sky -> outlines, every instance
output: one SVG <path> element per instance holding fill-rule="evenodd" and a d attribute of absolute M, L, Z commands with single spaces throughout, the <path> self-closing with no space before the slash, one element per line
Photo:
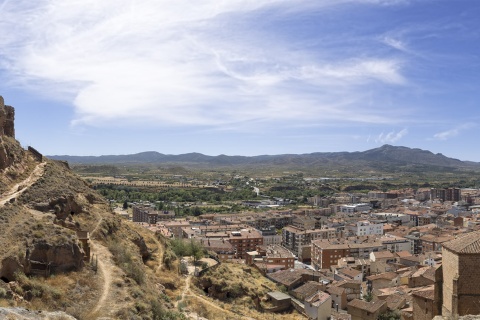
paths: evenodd
<path fill-rule="evenodd" d="M 171 0 L 0 0 L 0 94 L 16 111 L 16 138 L 25 146 L 31 145 L 45 155 L 89 155 L 128 154 L 146 151 L 156 151 L 167 154 L 198 152 L 209 155 L 248 155 L 349 151 L 362 151 L 388 144 L 424 149 L 462 160 L 480 161 L 479 135 L 480 119 L 480 0 Z"/>

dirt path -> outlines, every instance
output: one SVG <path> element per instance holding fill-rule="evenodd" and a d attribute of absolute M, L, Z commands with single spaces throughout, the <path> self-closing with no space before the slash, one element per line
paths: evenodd
<path fill-rule="evenodd" d="M 32 172 L 29 177 L 20 182 L 16 183 L 8 192 L 0 196 L 0 206 L 2 206 L 6 203 L 12 199 L 17 197 L 25 191 L 32 185 L 43 175 L 46 162 L 42 162 L 37 165 Z"/>
<path fill-rule="evenodd" d="M 157 240 L 155 235 L 153 235 L 153 239 L 155 243 L 157 246 L 157 250 L 155 253 L 158 264 L 158 267 L 157 267 L 155 272 L 158 273 L 163 265 L 163 256 L 164 252 L 163 249 L 163 245 Z"/>
<path fill-rule="evenodd" d="M 175 308 L 178 309 L 178 304 L 184 300 L 186 294 L 189 290 L 190 286 L 191 275 L 188 275 L 185 279 L 185 286 L 183 290 L 181 295 L 181 299 L 177 300 L 174 305 L 175 305 Z"/>
<path fill-rule="evenodd" d="M 100 215 L 99 214 L 99 219 L 94 228 L 90 233 L 90 236 L 93 238 L 94 235 L 100 226 L 103 221 L 103 217 Z"/>
<path fill-rule="evenodd" d="M 97 269 L 102 275 L 103 281 L 103 286 L 101 294 L 99 299 L 97 303 L 87 317 L 88 319 L 92 319 L 97 317 L 100 310 L 101 309 L 109 310 L 109 308 L 105 308 L 107 303 L 107 299 L 109 295 L 112 282 L 112 277 L 114 266 L 112 260 L 112 256 L 109 250 L 104 246 L 100 244 L 94 240 L 91 240 L 91 245 L 92 253 L 98 258 L 98 262 Z"/>

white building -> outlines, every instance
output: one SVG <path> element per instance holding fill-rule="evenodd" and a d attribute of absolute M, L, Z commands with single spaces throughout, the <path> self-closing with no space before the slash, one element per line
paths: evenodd
<path fill-rule="evenodd" d="M 356 224 L 355 234 L 358 236 L 373 235 L 383 235 L 383 224 L 381 223 L 377 223 L 379 224 L 372 223 L 366 220 L 362 220 L 364 221 L 358 221 Z"/>
<path fill-rule="evenodd" d="M 400 223 L 401 225 L 405 225 L 409 223 L 410 223 L 410 216 L 405 214 L 395 213 L 388 213 L 382 212 L 384 213 L 371 213 L 370 216 L 372 219 L 379 220 L 384 220 L 391 224 L 396 223 Z"/>
<path fill-rule="evenodd" d="M 410 240 L 402 237 L 395 236 L 393 235 L 387 234 L 380 239 L 380 240 L 383 245 L 383 249 L 392 252 L 408 251 L 408 252 L 412 253 L 412 244 Z"/>
<path fill-rule="evenodd" d="M 345 205 L 340 206 L 340 212 L 345 213 L 363 212 L 367 211 L 367 212 L 371 210 L 371 206 L 369 204 L 363 203 L 357 203 L 359 204 Z"/>
<path fill-rule="evenodd" d="M 310 319 L 321 320 L 327 320 L 331 318 L 331 311 L 332 305 L 331 300 L 332 302 L 331 296 L 327 293 L 320 291 L 309 297 L 304 301 L 304 308 L 305 312 Z"/>

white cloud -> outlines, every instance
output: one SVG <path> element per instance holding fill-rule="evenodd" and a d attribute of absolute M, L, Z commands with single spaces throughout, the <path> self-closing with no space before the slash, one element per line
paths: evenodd
<path fill-rule="evenodd" d="M 467 123 L 462 125 L 461 125 L 451 129 L 434 134 L 434 139 L 439 140 L 447 140 L 458 135 L 463 131 L 471 128 L 475 126 L 475 124 L 471 123 Z"/>
<path fill-rule="evenodd" d="M 115 121 L 145 120 L 166 125 L 230 126 L 234 123 L 258 121 L 283 121 L 300 120 L 317 123 L 337 120 L 372 123 L 391 123 L 397 121 L 395 117 L 378 115 L 375 108 L 366 109 L 359 116 L 356 111 L 363 98 L 362 86 L 373 83 L 380 85 L 401 85 L 407 82 L 401 72 L 402 62 L 395 59 L 371 56 L 338 58 L 334 60 L 315 57 L 309 52 L 303 52 L 258 30 L 247 21 L 251 15 L 273 6 L 287 15 L 292 13 L 293 4 L 297 11 L 314 6 L 321 7 L 346 3 L 395 4 L 399 1 L 375 0 L 305 2 L 305 7 L 296 2 L 276 0 L 223 1 L 213 0 L 197 1 L 193 7 L 190 1 L 169 1 L 85 0 L 81 1 L 41 0 L 34 3 L 25 0 L 5 3 L 0 8 L 3 12 L 0 24 L 0 67 L 8 71 L 17 85 L 27 85 L 36 90 L 43 90 L 47 95 L 71 101 L 76 111 L 75 124 L 101 125 Z"/>
<path fill-rule="evenodd" d="M 389 46 L 396 49 L 404 52 L 408 52 L 409 51 L 406 46 L 406 44 L 402 41 L 398 39 L 396 39 L 390 36 L 387 36 L 383 38 L 383 42 Z"/>
<path fill-rule="evenodd" d="M 407 133 L 408 135 L 408 130 L 405 128 L 400 131 L 396 132 L 392 131 L 386 134 L 382 132 L 375 140 L 376 143 L 394 143 L 398 141 L 403 138 Z"/>

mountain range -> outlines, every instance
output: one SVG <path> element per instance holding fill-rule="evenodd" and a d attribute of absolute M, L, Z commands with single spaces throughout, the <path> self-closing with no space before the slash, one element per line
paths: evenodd
<path fill-rule="evenodd" d="M 72 164 L 171 164 L 197 166 L 222 167 L 253 166 L 272 166 L 296 168 L 317 167 L 341 168 L 350 167 L 358 167 L 390 171 L 402 168 L 433 170 L 440 168 L 449 169 L 480 169 L 480 163 L 449 158 L 439 153 L 435 154 L 427 150 L 398 146 L 384 145 L 380 147 L 360 152 L 320 152 L 305 154 L 292 154 L 245 156 L 230 156 L 224 155 L 210 156 L 199 153 L 189 153 L 177 155 L 164 154 L 152 151 L 126 155 L 78 156 L 59 155 L 47 156 L 52 159 L 67 161 Z"/>

